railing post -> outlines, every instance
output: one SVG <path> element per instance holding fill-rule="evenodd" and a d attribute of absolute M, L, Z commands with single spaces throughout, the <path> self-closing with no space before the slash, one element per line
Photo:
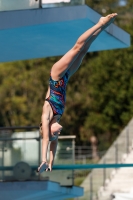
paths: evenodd
<path fill-rule="evenodd" d="M 5 142 L 3 140 L 2 145 L 2 167 L 4 167 L 4 146 Z M 2 170 L 2 180 L 4 180 L 4 170 Z"/>
<path fill-rule="evenodd" d="M 128 155 L 129 152 L 129 127 L 127 125 L 126 130 L 126 151 Z"/>
<path fill-rule="evenodd" d="M 106 168 L 103 168 L 103 186 L 105 189 L 105 185 L 106 175 Z M 106 164 L 106 158 L 103 159 L 103 164 Z"/>
<path fill-rule="evenodd" d="M 116 143 L 115 146 L 115 164 L 118 164 L 118 143 Z M 117 168 L 116 169 L 117 171 Z"/>
<path fill-rule="evenodd" d="M 39 131 L 37 142 L 38 140 L 38 166 L 40 166 L 41 160 L 41 140 L 40 133 Z M 40 180 L 41 175 L 39 173 L 38 178 Z"/>
<path fill-rule="evenodd" d="M 78 158 L 80 161 L 81 155 L 81 147 L 79 145 L 78 150 Z"/>
<path fill-rule="evenodd" d="M 72 163 L 75 164 L 75 139 L 72 139 Z M 72 183 L 74 186 L 74 170 L 72 170 Z"/>
<path fill-rule="evenodd" d="M 39 138 L 39 139 L 38 143 L 39 141 L 38 150 L 38 163 L 40 166 L 41 160 L 41 138 Z"/>
<path fill-rule="evenodd" d="M 116 142 L 115 149 L 115 163 L 118 164 L 118 144 Z"/>
<path fill-rule="evenodd" d="M 72 139 L 72 163 L 75 164 L 75 139 Z"/>
<path fill-rule="evenodd" d="M 42 0 L 39 0 L 39 8 L 43 7 L 42 6 Z"/>
<path fill-rule="evenodd" d="M 93 200 L 93 176 L 91 171 L 90 176 L 90 200 Z"/>

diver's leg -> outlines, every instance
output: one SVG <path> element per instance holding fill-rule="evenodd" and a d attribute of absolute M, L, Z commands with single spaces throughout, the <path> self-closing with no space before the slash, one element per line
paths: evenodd
<path fill-rule="evenodd" d="M 53 165 L 56 152 L 58 143 L 58 137 L 57 139 L 51 142 L 50 147 L 50 157 L 48 169 L 46 171 L 50 170 L 51 171 L 52 171 L 52 167 Z"/>
<path fill-rule="evenodd" d="M 61 78 L 72 65 L 74 61 L 75 61 L 81 52 L 85 45 L 88 41 L 89 40 L 90 40 L 94 33 L 105 26 L 110 25 L 108 24 L 112 23 L 115 18 L 117 14 L 115 13 L 113 14 L 108 15 L 105 17 L 101 17 L 98 23 L 88 30 L 81 35 L 78 39 L 76 43 L 73 48 L 64 55 L 59 61 L 54 64 L 51 70 L 51 75 L 54 80 L 59 80 L 59 78 Z"/>
<path fill-rule="evenodd" d="M 73 63 L 69 69 L 69 77 L 71 77 L 78 69 L 79 68 L 84 57 L 87 53 L 93 41 L 96 39 L 103 29 L 100 29 L 94 33 L 92 37 L 88 40 L 84 46 L 84 47 L 78 56 Z"/>

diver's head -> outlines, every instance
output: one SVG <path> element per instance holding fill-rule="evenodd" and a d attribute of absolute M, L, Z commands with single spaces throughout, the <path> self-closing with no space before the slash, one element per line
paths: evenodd
<path fill-rule="evenodd" d="M 50 129 L 49 136 L 49 140 L 52 141 L 56 140 L 58 137 L 58 136 L 60 133 L 63 127 L 57 122 L 54 122 L 50 124 Z"/>

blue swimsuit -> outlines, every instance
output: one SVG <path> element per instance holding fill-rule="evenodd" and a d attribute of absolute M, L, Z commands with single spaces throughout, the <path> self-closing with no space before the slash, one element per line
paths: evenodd
<path fill-rule="evenodd" d="M 66 87 L 68 82 L 69 76 L 69 69 L 62 78 L 57 81 L 54 81 L 50 75 L 50 79 L 49 81 L 50 89 L 50 96 L 45 100 L 48 101 L 51 106 L 52 110 L 53 110 L 53 114 L 54 116 L 57 115 L 62 115 L 64 111 L 66 99 Z"/>

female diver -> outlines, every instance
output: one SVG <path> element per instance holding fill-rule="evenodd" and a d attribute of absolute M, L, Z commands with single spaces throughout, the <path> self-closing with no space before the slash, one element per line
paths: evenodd
<path fill-rule="evenodd" d="M 52 168 L 58 142 L 58 136 L 62 130 L 62 126 L 58 123 L 64 111 L 66 99 L 66 87 L 69 79 L 78 69 L 91 44 L 103 30 L 109 26 L 114 20 L 117 15 L 117 13 L 113 13 L 111 14 L 110 14 L 105 17 L 101 17 L 97 24 L 93 26 L 93 27 L 89 29 L 80 36 L 74 46 L 57 62 L 52 66 L 48 89 L 44 103 L 42 111 L 42 114 L 40 128 L 40 133 L 42 137 L 42 161 L 40 165 L 37 170 L 40 174 L 41 173 L 48 170 L 52 171 Z M 47 152 L 49 141 L 51 141 L 50 146 L 50 158 L 49 163 L 48 165 L 47 158 Z"/>

